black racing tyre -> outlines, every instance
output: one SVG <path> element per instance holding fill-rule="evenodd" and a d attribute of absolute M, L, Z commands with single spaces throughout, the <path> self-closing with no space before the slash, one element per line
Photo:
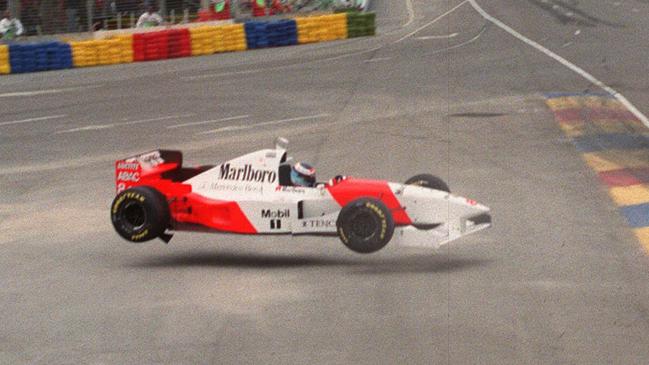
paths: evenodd
<path fill-rule="evenodd" d="M 446 182 L 445 182 L 439 177 L 428 174 L 419 174 L 408 179 L 405 183 L 407 185 L 414 185 L 428 188 L 438 190 L 445 191 L 450 193 L 450 190 Z"/>
<path fill-rule="evenodd" d="M 338 234 L 343 244 L 353 251 L 364 254 L 376 252 L 386 246 L 392 237 L 394 230 L 394 223 L 392 215 L 385 205 L 381 201 L 371 198 L 360 198 L 349 203 L 342 208 L 336 222 Z"/>
<path fill-rule="evenodd" d="M 161 236 L 169 225 L 170 219 L 169 208 L 165 196 L 158 191 L 150 187 L 142 186 L 138 186 L 121 192 L 115 198 L 111 206 L 111 221 L 117 233 L 125 239 L 132 242 L 144 242 Z"/>

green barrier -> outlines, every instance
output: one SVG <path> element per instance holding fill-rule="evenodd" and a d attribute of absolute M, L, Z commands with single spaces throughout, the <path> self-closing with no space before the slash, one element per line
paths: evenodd
<path fill-rule="evenodd" d="M 351 38 L 367 36 L 371 36 L 375 35 L 376 26 L 375 21 L 376 17 L 374 13 L 347 12 L 347 16 L 348 38 Z"/>

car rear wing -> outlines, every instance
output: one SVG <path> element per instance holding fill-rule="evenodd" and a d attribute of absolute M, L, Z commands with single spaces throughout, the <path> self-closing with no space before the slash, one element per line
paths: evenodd
<path fill-rule="evenodd" d="M 115 161 L 116 194 L 133 186 L 143 185 L 148 181 L 159 179 L 161 174 L 168 171 L 177 169 L 182 166 L 182 152 L 170 150 L 157 150 Z"/>

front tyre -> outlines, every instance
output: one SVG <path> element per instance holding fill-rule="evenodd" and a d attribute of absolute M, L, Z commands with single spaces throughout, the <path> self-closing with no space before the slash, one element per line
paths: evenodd
<path fill-rule="evenodd" d="M 341 210 L 336 223 L 338 234 L 343 244 L 353 251 L 364 254 L 376 252 L 386 246 L 392 237 L 394 230 L 394 223 L 392 215 L 385 205 L 381 201 L 370 198 L 362 198 L 353 201 L 344 206 Z"/>
<path fill-rule="evenodd" d="M 431 189 L 443 191 L 451 193 L 447 183 L 440 178 L 429 174 L 419 174 L 408 179 L 405 183 L 407 185 L 412 185 L 419 186 Z"/>
<path fill-rule="evenodd" d="M 165 196 L 153 188 L 144 186 L 140 186 L 128 189 L 116 196 L 111 206 L 111 221 L 117 233 L 125 239 L 132 242 L 144 242 L 155 238 L 161 236 L 169 225 L 170 219 L 170 215 L 168 205 Z"/>

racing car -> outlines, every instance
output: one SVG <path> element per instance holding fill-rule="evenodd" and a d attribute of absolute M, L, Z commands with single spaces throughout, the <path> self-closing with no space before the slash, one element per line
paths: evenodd
<path fill-rule="evenodd" d="M 435 248 L 469 234 L 484 230 L 492 225 L 489 208 L 473 200 L 451 194 L 447 184 L 439 178 L 428 174 L 416 175 L 402 183 L 365 179 L 338 175 L 326 182 L 316 183 L 312 186 L 295 186 L 291 181 L 292 158 L 287 155 L 288 140 L 278 137 L 273 148 L 258 150 L 216 165 L 184 167 L 181 151 L 157 150 L 115 161 L 116 193 L 110 213 L 113 226 L 120 236 L 131 242 L 143 242 L 158 238 L 168 243 L 174 231 L 201 231 L 256 235 L 325 235 L 338 236 L 344 245 L 357 253 L 371 253 L 380 250 L 391 241 L 397 241 L 399 245 Z"/>

